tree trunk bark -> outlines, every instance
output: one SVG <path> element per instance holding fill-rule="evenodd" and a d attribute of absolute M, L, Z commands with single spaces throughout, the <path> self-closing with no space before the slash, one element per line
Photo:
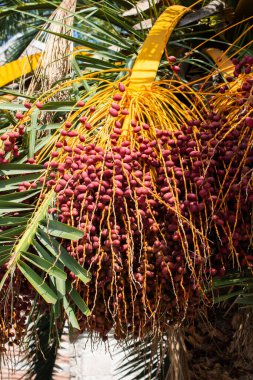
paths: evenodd
<path fill-rule="evenodd" d="M 181 326 L 176 326 L 171 328 L 171 333 L 168 339 L 168 354 L 170 361 L 170 367 L 167 375 L 165 380 L 190 380 L 189 373 L 188 365 L 187 352 L 184 342 L 184 337 Z"/>

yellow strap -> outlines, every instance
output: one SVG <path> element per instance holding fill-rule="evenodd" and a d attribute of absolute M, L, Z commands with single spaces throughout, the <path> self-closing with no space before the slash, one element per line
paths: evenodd
<path fill-rule="evenodd" d="M 188 10 L 185 6 L 175 5 L 167 8 L 157 20 L 148 35 L 142 47 L 134 64 L 130 80 L 129 87 L 136 90 L 146 88 L 150 88 L 151 85 L 155 80 L 160 62 L 170 36 L 177 24 L 184 14 L 188 12 Z"/>
<path fill-rule="evenodd" d="M 231 76 L 233 76 L 235 67 L 234 66 L 232 62 L 224 52 L 218 49 L 212 48 L 208 48 L 210 49 L 205 49 L 205 53 L 208 54 L 215 63 L 219 71 L 223 74 L 225 78 Z M 239 87 L 241 86 L 241 79 L 232 82 L 228 82 L 226 83 L 230 90 L 231 91 L 236 92 Z"/>
<path fill-rule="evenodd" d="M 16 80 L 22 76 L 26 75 L 30 73 L 35 70 L 37 66 L 42 53 L 38 53 L 28 56 L 22 57 L 16 60 L 6 64 L 2 66 L 0 66 L 0 87 L 2 87 Z M 91 54 L 81 51 L 78 50 L 85 48 L 83 46 L 79 46 L 74 48 L 74 54 L 89 55 Z"/>
<path fill-rule="evenodd" d="M 39 53 L 26 57 L 22 57 L 12 62 L 6 64 L 0 67 L 0 87 L 4 86 L 9 83 L 19 78 L 23 75 L 25 75 L 29 73 L 35 69 L 38 63 L 41 53 Z"/>
<path fill-rule="evenodd" d="M 205 51 L 215 63 L 217 67 L 223 75 L 228 76 L 233 76 L 234 68 L 234 66 L 232 62 L 223 51 L 220 50 L 215 48 L 207 48 L 209 49 L 205 49 Z"/>

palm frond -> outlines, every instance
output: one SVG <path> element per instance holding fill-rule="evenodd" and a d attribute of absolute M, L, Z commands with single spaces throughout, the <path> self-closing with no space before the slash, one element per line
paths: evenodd
<path fill-rule="evenodd" d="M 45 193 L 39 181 L 45 170 L 42 165 L 35 165 L 16 163 L 0 164 L 1 187 L 0 192 L 0 222 L 3 230 L 1 234 L 1 269 L 6 262 L 7 266 L 2 273 L 0 287 L 2 293 L 11 290 L 6 299 L 14 308 L 27 297 L 25 288 L 22 292 L 19 288 L 13 287 L 13 283 L 16 279 L 17 267 L 24 278 L 24 285 L 29 283 L 40 296 L 41 303 L 43 299 L 49 304 L 43 311 L 41 317 L 50 310 L 52 321 L 51 326 L 65 318 L 64 309 L 71 325 L 75 328 L 79 328 L 78 322 L 75 316 L 75 308 L 81 309 L 81 313 L 88 314 L 89 311 L 84 302 L 67 280 L 68 276 L 66 271 L 74 273 L 76 277 L 85 283 L 89 280 L 89 275 L 64 248 L 61 243 L 61 239 L 68 239 L 77 240 L 83 236 L 82 232 L 54 220 L 52 216 L 46 212 L 53 202 L 53 192 Z M 6 330 L 6 337 L 10 338 L 9 332 L 16 318 L 12 316 L 12 306 L 9 311 L 4 313 L 5 304 L 0 308 L 3 319 L 3 331 Z M 31 130 L 24 147 L 24 154 L 33 155 L 38 147 L 34 150 L 34 131 Z M 33 314 L 34 293 L 28 302 L 27 311 Z M 28 189 L 23 186 L 26 182 L 34 185 Z M 20 339 L 14 335 L 13 338 L 17 343 Z M 38 124 L 34 124 L 35 131 L 39 128 Z M 42 142 L 46 140 L 42 137 Z"/>
<path fill-rule="evenodd" d="M 23 362 L 24 368 L 26 372 L 25 378 L 33 378 L 37 380 L 51 379 L 53 374 L 56 359 L 61 337 L 63 332 L 64 321 L 53 328 L 51 315 L 49 313 L 43 314 L 37 310 L 36 314 L 38 319 L 30 323 L 25 339 L 25 342 L 22 343 L 22 347 L 25 351 L 25 356 L 22 360 L 21 367 Z"/>
<path fill-rule="evenodd" d="M 248 307 L 253 308 L 253 280 L 252 276 L 250 272 L 245 272 L 231 271 L 230 274 L 222 278 L 218 278 L 214 280 L 213 286 L 213 290 L 215 294 L 214 302 L 216 303 L 229 301 L 242 307 Z"/>
<path fill-rule="evenodd" d="M 118 350 L 118 355 L 124 355 L 117 365 L 115 374 L 118 380 L 122 379 L 133 380 L 160 380 L 165 379 L 169 369 L 170 363 L 167 337 L 165 336 L 160 340 L 155 341 L 151 339 L 140 340 L 133 342 L 125 342 L 124 347 Z M 117 353 L 115 357 L 117 358 Z"/>
<path fill-rule="evenodd" d="M 118 352 L 122 358 L 117 364 L 115 374 L 118 380 L 124 379 L 131 380 L 172 380 L 176 379 L 181 380 L 188 380 L 189 378 L 186 350 L 184 343 L 183 328 L 175 326 L 173 327 L 169 327 L 166 334 L 159 338 L 147 338 L 143 340 L 139 340 L 132 342 L 125 341 L 123 347 Z"/>

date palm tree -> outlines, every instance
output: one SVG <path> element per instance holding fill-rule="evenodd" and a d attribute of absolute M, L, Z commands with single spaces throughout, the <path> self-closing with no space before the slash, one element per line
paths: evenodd
<path fill-rule="evenodd" d="M 53 136 L 55 131 L 64 118 L 64 113 L 71 111 L 73 106 L 92 85 L 85 80 L 80 84 L 70 86 L 66 99 L 53 99 L 42 108 L 42 112 L 50 115 L 50 123 L 38 117 L 38 109 L 34 110 L 31 117 L 31 128 L 23 145 L 21 155 L 9 164 L 0 165 L 1 174 L 2 196 L 0 200 L 2 208 L 1 225 L 8 225 L 7 233 L 4 228 L 0 236 L 3 243 L 1 264 L 5 265 L 10 259 L 10 252 L 18 246 L 22 254 L 18 257 L 17 264 L 28 283 L 32 284 L 42 301 L 33 305 L 26 334 L 29 338 L 27 346 L 28 358 L 31 362 L 30 375 L 36 372 L 37 378 L 51 378 L 55 354 L 66 318 L 73 330 L 79 328 L 76 312 L 88 313 L 85 303 L 66 278 L 64 267 L 73 272 L 84 284 L 89 278 L 87 272 L 67 254 L 60 242 L 59 238 L 77 240 L 80 236 L 80 232 L 74 228 L 58 222 L 50 217 L 46 221 L 47 209 L 52 200 L 49 196 L 44 208 L 38 208 L 42 198 L 37 199 L 38 188 L 14 192 L 26 181 L 37 181 L 44 168 L 40 165 L 27 166 L 24 162 L 38 154 Z M 45 24 L 56 7 L 61 5 L 60 1 L 13 1 L 1 2 L 0 16 L 1 22 L 0 33 L 6 41 L 21 32 L 22 38 L 16 38 L 6 56 L 9 61 L 18 58 L 41 30 L 80 47 L 80 53 L 73 55 L 66 52 L 66 56 L 72 70 L 64 72 L 64 77 L 54 79 L 59 82 L 79 76 L 85 71 L 111 70 L 115 66 L 119 69 L 131 69 L 139 49 L 145 39 L 148 30 L 166 6 L 179 2 L 172 1 L 76 1 L 76 12 L 70 12 L 74 22 L 69 27 L 72 33 L 64 33 L 53 30 L 45 29 Z M 201 78 L 206 76 L 214 67 L 214 63 L 202 47 L 219 47 L 222 51 L 231 46 L 234 52 L 238 51 L 243 45 L 247 45 L 247 53 L 251 52 L 249 41 L 253 38 L 250 31 L 238 38 L 246 25 L 240 24 L 241 19 L 249 17 L 251 7 L 244 1 L 203 1 L 196 5 L 194 13 L 185 16 L 177 26 L 170 40 L 168 55 L 175 55 L 182 61 L 180 78 L 186 84 L 195 80 L 198 85 L 202 84 Z M 189 371 L 196 371 L 195 362 L 187 357 L 186 351 L 196 350 L 192 337 L 199 334 L 188 327 L 171 329 L 161 340 L 129 343 L 128 359 L 119 370 L 127 371 L 136 379 L 187 379 Z M 33 93 L 27 93 L 30 78 L 27 78 L 18 91 L 5 87 L 1 89 L 2 94 L 10 93 L 16 97 L 15 102 L 1 104 L 0 124 L 3 134 L 15 121 L 13 112 L 25 110 L 24 99 L 32 102 L 40 96 L 40 89 L 36 88 Z M 228 279 L 216 281 L 214 289 L 220 296 L 217 301 L 225 300 L 227 310 L 231 308 L 230 291 L 227 295 L 227 286 L 236 287 L 232 293 L 237 302 L 251 304 L 250 288 L 252 282 L 244 274 L 232 273 Z M 158 77 L 169 77 L 172 73 L 172 67 L 167 65 L 167 57 L 164 56 L 159 66 Z M 231 26 L 231 16 L 239 23 L 232 36 L 226 31 L 226 27 Z M 107 79 L 113 81 L 123 74 L 118 70 L 108 74 Z M 215 324 L 219 310 L 216 306 L 210 313 L 210 317 Z M 49 277 L 49 284 L 45 282 L 41 283 L 41 273 L 46 273 Z M 60 252 L 61 260 L 55 266 L 55 252 Z M 181 1 L 182 5 L 191 6 L 194 1 Z M 46 301 L 51 305 L 45 315 Z M 196 321 L 200 329 L 205 329 L 200 321 Z M 54 19 L 51 23 L 56 25 L 61 22 Z M 4 275 L 0 287 L 4 286 Z M 35 350 L 39 343 L 41 350 Z M 230 310 L 227 315 L 232 318 Z M 20 29 L 16 27 L 16 19 Z M 173 349 L 178 344 L 178 350 Z"/>

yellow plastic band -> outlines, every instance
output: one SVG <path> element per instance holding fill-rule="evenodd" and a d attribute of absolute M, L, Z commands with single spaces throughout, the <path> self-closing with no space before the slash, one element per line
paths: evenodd
<path fill-rule="evenodd" d="M 233 63 L 225 53 L 221 50 L 214 48 L 209 48 L 205 50 L 205 53 L 209 55 L 209 57 L 213 60 L 216 65 L 219 72 L 220 73 L 226 78 L 231 76 L 232 77 L 233 77 L 235 68 Z M 226 83 L 229 88 L 233 93 L 237 91 L 237 90 L 241 85 L 242 80 L 240 79 L 234 80 L 236 81 Z"/>
<path fill-rule="evenodd" d="M 32 55 L 27 57 L 27 56 L 23 57 L 11 62 L 4 65 L 0 67 L 0 87 L 4 86 L 9 83 L 19 78 L 23 75 L 29 74 L 30 72 L 34 71 L 38 63 L 41 53 L 39 53 Z"/>
<path fill-rule="evenodd" d="M 42 53 L 37 53 L 29 56 L 25 56 L 4 65 L 0 67 L 0 88 L 18 79 L 22 76 L 24 76 L 34 71 L 38 64 L 41 57 Z M 74 48 L 73 55 L 91 55 L 90 53 L 82 51 L 85 47 L 83 46 L 78 46 Z"/>
<path fill-rule="evenodd" d="M 205 51 L 215 63 L 218 69 L 223 75 L 228 76 L 232 76 L 234 71 L 234 66 L 232 62 L 223 51 L 220 50 L 215 48 L 209 48 L 205 50 Z"/>
<path fill-rule="evenodd" d="M 168 41 L 175 27 L 184 14 L 188 12 L 188 8 L 179 5 L 175 5 L 167 8 L 158 19 L 150 31 L 142 47 L 134 64 L 130 80 L 129 88 L 137 90 L 145 88 L 150 88 L 151 85 L 155 80 L 160 62 Z"/>

